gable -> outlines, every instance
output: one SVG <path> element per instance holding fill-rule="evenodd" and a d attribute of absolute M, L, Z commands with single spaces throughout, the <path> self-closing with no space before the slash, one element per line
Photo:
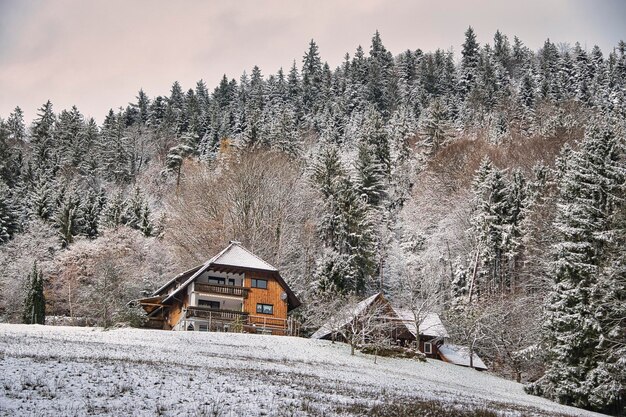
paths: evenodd
<path fill-rule="evenodd" d="M 222 252 L 212 259 L 212 264 L 236 267 L 240 268 L 262 270 L 274 272 L 278 271 L 277 269 L 262 259 L 252 253 L 235 242 L 233 242 Z"/>
<path fill-rule="evenodd" d="M 288 302 L 290 310 L 299 306 L 300 302 L 279 274 L 277 269 L 254 254 L 241 246 L 239 242 L 232 241 L 227 247 L 200 267 L 196 268 L 178 276 L 179 280 L 183 274 L 187 279 L 173 291 L 164 298 L 163 303 L 172 299 L 203 273 L 212 268 L 218 268 L 222 267 L 232 269 L 245 271 L 249 270 L 256 271 L 263 271 L 272 275 L 285 291 L 288 297 Z M 169 287 L 176 279 L 162 287 L 159 291 Z"/>

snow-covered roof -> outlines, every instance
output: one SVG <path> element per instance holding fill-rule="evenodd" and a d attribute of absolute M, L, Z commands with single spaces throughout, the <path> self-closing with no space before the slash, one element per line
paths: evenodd
<path fill-rule="evenodd" d="M 440 356 L 447 362 L 463 366 L 470 367 L 470 356 L 468 347 L 448 344 L 443 344 L 438 349 Z M 475 353 L 473 355 L 473 368 L 480 369 L 486 370 L 487 368 L 479 356 Z"/>
<path fill-rule="evenodd" d="M 300 305 L 300 302 L 295 295 L 280 276 L 277 269 L 254 254 L 243 247 L 239 242 L 231 241 L 227 247 L 206 262 L 200 267 L 185 281 L 163 300 L 163 303 L 171 299 L 179 293 L 204 272 L 214 266 L 229 266 L 248 269 L 263 270 L 275 273 L 274 275 L 279 283 L 285 290 L 288 296 L 290 308 L 294 308 Z M 166 284 L 161 290 L 167 287 Z"/>
<path fill-rule="evenodd" d="M 360 315 L 383 294 L 379 292 L 361 301 L 354 306 L 348 306 L 323 325 L 315 332 L 311 336 L 312 339 L 321 339 L 331 334 L 334 330 L 339 329 L 349 324 L 352 320 Z"/>
<path fill-rule="evenodd" d="M 271 271 L 275 272 L 277 269 L 251 252 L 246 249 L 237 242 L 231 242 L 231 244 L 223 251 L 210 261 L 214 264 L 232 266 L 246 268 Z"/>
<path fill-rule="evenodd" d="M 422 335 L 435 337 L 448 338 L 449 335 L 442 322 L 438 314 L 429 312 L 425 314 L 424 318 L 419 325 L 419 334 Z M 416 336 L 415 316 L 413 312 L 409 310 L 393 308 L 403 323 L 412 334 Z"/>
<path fill-rule="evenodd" d="M 190 275 L 194 273 L 204 265 L 198 265 L 198 266 L 183 272 L 177 275 L 162 286 L 153 293 L 153 297 L 158 295 L 162 293 L 161 292 L 167 288 L 178 279 L 183 278 Z"/>

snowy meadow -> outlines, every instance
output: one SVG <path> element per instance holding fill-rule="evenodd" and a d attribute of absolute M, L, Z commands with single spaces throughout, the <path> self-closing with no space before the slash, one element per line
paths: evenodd
<path fill-rule="evenodd" d="M 485 373 L 432 360 L 421 362 L 409 359 L 377 358 L 359 353 L 351 357 L 349 345 L 298 338 L 225 333 L 171 332 L 149 330 L 121 329 L 105 331 L 95 328 L 14 325 L 2 324 L 0 328 L 0 415 L 60 415 L 64 416 L 99 415 L 281 416 L 390 415 L 423 415 L 420 410 L 428 409 L 431 415 L 491 416 L 496 415 L 587 416 L 596 414 L 558 404 L 524 393 L 522 385 Z"/>

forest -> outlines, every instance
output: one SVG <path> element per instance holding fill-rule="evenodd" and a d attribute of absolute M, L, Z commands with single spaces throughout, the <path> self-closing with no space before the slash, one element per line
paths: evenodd
<path fill-rule="evenodd" d="M 201 80 L 189 88 L 174 82 L 168 96 L 152 96 L 140 89 L 134 102 L 110 110 L 100 125 L 75 107 L 58 111 L 48 100 L 28 124 L 20 107 L 0 119 L 0 321 L 33 322 L 44 314 L 49 322 L 64 316 L 77 323 L 107 326 L 137 323 L 137 312 L 127 306 L 128 301 L 149 294 L 176 274 L 206 261 L 234 238 L 277 267 L 304 304 L 295 313 L 309 335 L 330 305 L 382 291 L 395 303 L 420 311 L 438 311 L 457 339 L 479 353 L 496 373 L 526 383 L 528 391 L 570 405 L 619 415 L 626 403 L 626 43 L 622 41 L 610 52 L 547 40 L 537 52 L 499 31 L 483 44 L 470 26 L 460 52 L 412 50 L 392 54 L 376 31 L 368 48 L 359 46 L 334 69 L 322 60 L 318 46 L 312 39 L 302 58 L 270 75 L 256 66 L 236 79 L 226 76 L 212 89 Z M 44 289 L 45 301 L 31 295 Z"/>

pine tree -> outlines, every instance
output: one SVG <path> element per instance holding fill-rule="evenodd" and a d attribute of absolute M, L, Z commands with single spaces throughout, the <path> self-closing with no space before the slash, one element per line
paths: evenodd
<path fill-rule="evenodd" d="M 60 194 L 55 215 L 53 219 L 53 223 L 57 227 L 61 240 L 62 246 L 65 247 L 73 243 L 74 237 L 80 233 L 82 226 L 82 220 L 80 206 L 80 198 L 76 192 L 66 189 Z"/>
<path fill-rule="evenodd" d="M 476 36 L 472 27 L 470 26 L 465 33 L 465 40 L 462 46 L 462 51 L 461 68 L 462 70 L 460 84 L 462 93 L 466 94 L 471 90 L 476 82 L 479 63 L 479 45 L 476 39 Z"/>
<path fill-rule="evenodd" d="M 379 164 L 385 176 L 389 176 L 391 169 L 391 160 L 390 153 L 389 136 L 382 116 L 374 107 L 370 106 L 365 113 L 365 118 L 363 124 L 360 129 L 360 142 L 370 146 L 373 152 L 376 163 Z"/>
<path fill-rule="evenodd" d="M 80 227 L 80 234 L 84 235 L 92 239 L 98 238 L 99 232 L 100 215 L 104 205 L 105 199 L 104 194 L 99 194 L 90 190 L 79 206 L 80 213 L 80 217 L 82 220 Z"/>
<path fill-rule="evenodd" d="M 55 194 L 54 190 L 56 185 L 56 182 L 43 177 L 43 175 L 39 175 L 29 189 L 27 199 L 28 211 L 29 215 L 38 217 L 44 220 L 50 220 L 54 211 Z"/>
<path fill-rule="evenodd" d="M 379 112 L 388 115 L 395 105 L 395 98 L 391 88 L 396 85 L 392 75 L 393 59 L 391 53 L 387 51 L 382 42 L 379 31 L 376 31 L 372 39 L 368 63 L 367 94 L 368 101 L 373 104 Z"/>
<path fill-rule="evenodd" d="M 106 203 L 101 213 L 100 221 L 100 225 L 111 228 L 115 228 L 126 223 L 127 203 L 124 198 L 122 191 L 118 191 Z"/>
<path fill-rule="evenodd" d="M 10 142 L 10 131 L 0 118 L 0 180 L 6 183 L 10 188 L 14 188 L 18 182 L 20 177 L 23 162 L 22 158 L 22 154 L 18 146 L 12 145 Z"/>
<path fill-rule="evenodd" d="M 23 113 L 22 109 L 18 106 L 9 116 L 7 123 L 7 127 L 9 131 L 9 138 L 17 142 L 21 142 L 25 140 L 26 136 L 25 126 L 24 121 Z"/>
<path fill-rule="evenodd" d="M 35 160 L 42 164 L 50 164 L 54 162 L 50 161 L 54 156 L 55 149 L 54 128 L 56 117 L 52 109 L 52 104 L 49 100 L 38 110 L 37 117 L 33 122 L 31 129 L 31 141 L 33 145 L 33 156 Z"/>
<path fill-rule="evenodd" d="M 166 160 L 166 168 L 164 173 L 172 172 L 176 174 L 176 186 L 178 190 L 180 184 L 180 180 L 182 172 L 182 168 L 185 158 L 193 153 L 193 148 L 186 144 L 183 143 L 171 148 L 168 152 Z"/>
<path fill-rule="evenodd" d="M 319 56 L 318 47 L 314 40 L 311 39 L 308 50 L 303 57 L 302 80 L 302 99 L 305 112 L 309 114 L 314 113 L 318 107 L 319 97 L 321 93 L 322 75 L 322 64 Z"/>
<path fill-rule="evenodd" d="M 393 113 L 388 125 L 388 129 L 392 140 L 392 158 L 395 162 L 394 166 L 401 164 L 409 158 L 411 151 L 409 142 L 411 138 L 415 137 L 418 130 L 418 124 L 411 107 L 404 105 L 400 105 L 397 110 Z"/>
<path fill-rule="evenodd" d="M 103 122 L 100 149 L 102 164 L 102 172 L 105 178 L 120 183 L 126 183 L 130 181 L 133 175 L 132 168 L 132 152 L 121 112 L 115 113 L 111 109 Z"/>
<path fill-rule="evenodd" d="M 615 317 L 623 307 L 623 302 L 603 304 L 607 297 L 623 297 L 623 287 L 614 294 L 621 272 L 613 268 L 623 257 L 623 246 L 616 253 L 614 244 L 623 240 L 624 230 L 614 222 L 616 215 L 622 214 L 624 209 L 625 181 L 623 138 L 617 139 L 612 127 L 605 121 L 589 126 L 580 150 L 572 151 L 559 183 L 557 213 L 554 225 L 558 239 L 554 247 L 553 261 L 548 274 L 554 283 L 545 304 L 546 314 L 545 326 L 548 361 L 546 373 L 540 380 L 530 386 L 530 391 L 567 404 L 602 411 L 618 404 L 625 389 L 623 375 L 623 360 L 615 357 L 616 349 L 607 341 L 621 334 L 615 332 Z"/>
<path fill-rule="evenodd" d="M 356 179 L 359 192 L 365 197 L 367 202 L 373 206 L 378 206 L 383 200 L 385 193 L 385 174 L 382 167 L 375 158 L 375 153 L 372 147 L 365 143 L 359 143 L 357 158 L 355 162 Z"/>
<path fill-rule="evenodd" d="M 126 204 L 126 213 L 124 216 L 124 224 L 134 229 L 140 230 L 146 237 L 151 236 L 154 228 L 151 219 L 149 206 L 144 196 L 139 187 L 136 187 L 132 195 Z"/>
<path fill-rule="evenodd" d="M 74 105 L 70 111 L 64 110 L 60 113 L 55 129 L 56 141 L 60 155 L 60 161 L 61 165 L 69 169 L 79 166 L 85 154 L 91 150 L 86 142 L 84 117 Z"/>
<path fill-rule="evenodd" d="M 478 264 L 477 269 L 479 275 L 473 278 L 479 281 L 473 286 L 477 293 L 485 292 L 489 293 L 502 292 L 511 288 L 514 261 L 518 253 L 519 240 L 521 236 L 520 226 L 522 215 L 522 211 L 525 206 L 525 182 L 520 174 L 514 174 L 515 179 L 512 185 L 507 182 L 502 171 L 493 166 L 489 159 L 484 159 L 475 176 L 473 187 L 473 210 L 471 220 L 473 234 L 476 242 L 477 260 Z"/>
<path fill-rule="evenodd" d="M 155 229 L 154 225 L 153 225 L 151 217 L 151 212 L 148 203 L 146 202 L 141 212 L 141 216 L 138 228 L 143 234 L 144 236 L 149 237 L 154 235 Z"/>
<path fill-rule="evenodd" d="M 449 132 L 450 129 L 447 117 L 447 113 L 444 105 L 441 100 L 436 99 L 431 102 L 431 104 L 426 111 L 426 116 L 421 125 L 422 146 L 424 146 L 430 154 L 436 153 L 448 140 L 451 136 Z"/>
<path fill-rule="evenodd" d="M 33 265 L 32 272 L 27 276 L 26 296 L 24 301 L 23 318 L 23 323 L 28 324 L 45 324 L 46 311 L 44 289 L 44 280 L 42 270 L 38 268 L 36 260 Z"/>
<path fill-rule="evenodd" d="M 0 179 L 0 245 L 9 241 L 18 230 L 19 230 L 18 215 L 12 201 L 12 194 L 6 184 Z"/>
<path fill-rule="evenodd" d="M 136 103 L 131 103 L 131 107 L 136 108 L 136 116 L 132 122 L 142 125 L 144 125 L 148 123 L 150 115 L 150 100 L 146 93 L 141 88 L 136 97 Z"/>
<path fill-rule="evenodd" d="M 171 88 L 170 96 L 167 100 L 163 122 L 170 131 L 176 134 L 180 134 L 185 131 L 184 114 L 185 97 L 181 86 L 176 80 Z"/>
<path fill-rule="evenodd" d="M 335 250 L 331 248 L 327 248 L 317 262 L 317 267 L 314 273 L 314 280 L 317 292 L 335 296 L 339 293 L 344 293 L 351 285 L 355 280 L 356 272 L 353 267 L 354 264 L 351 259 L 351 256 L 347 254 L 340 254 Z"/>
<path fill-rule="evenodd" d="M 338 182 L 336 199 L 337 219 L 336 229 L 334 230 L 336 246 L 336 250 L 341 254 L 350 255 L 355 273 L 354 281 L 346 288 L 356 293 L 362 295 L 373 278 L 377 264 L 375 259 L 376 253 L 376 242 L 372 218 L 367 205 L 361 198 L 356 187 L 349 177 L 343 177 Z"/>

